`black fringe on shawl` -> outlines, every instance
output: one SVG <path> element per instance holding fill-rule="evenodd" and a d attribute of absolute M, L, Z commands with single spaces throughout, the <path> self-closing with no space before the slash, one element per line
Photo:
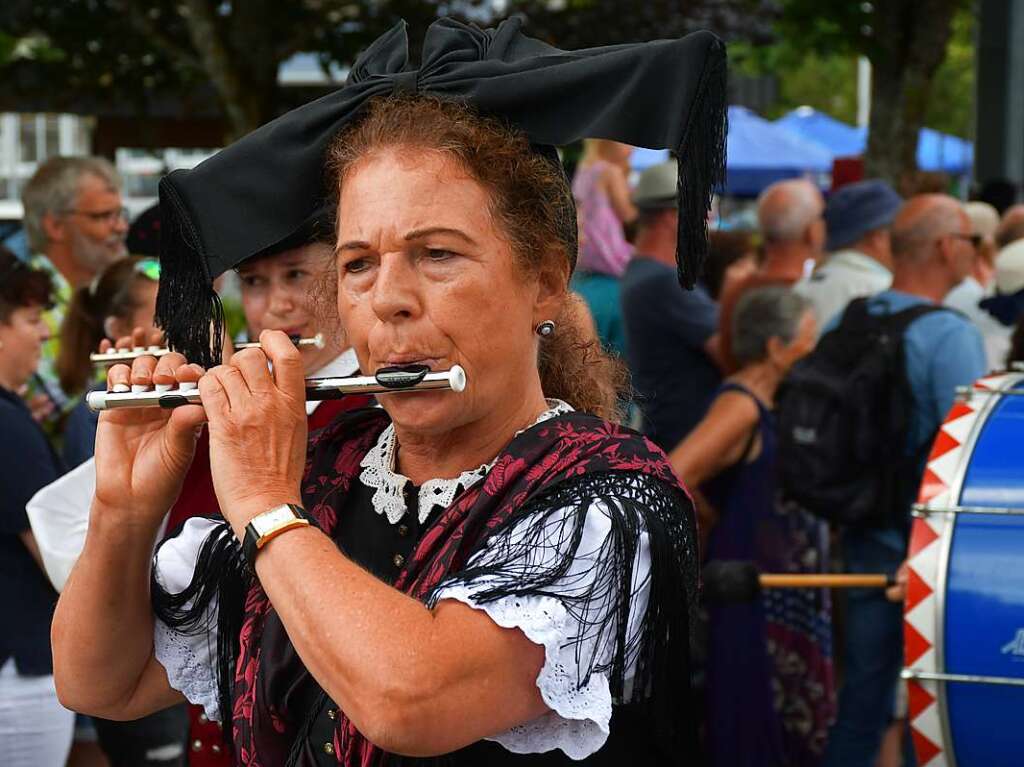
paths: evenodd
<path fill-rule="evenodd" d="M 155 316 L 156 324 L 164 331 L 169 347 L 184 354 L 189 361 L 197 363 L 208 369 L 220 363 L 224 325 L 224 311 L 219 297 L 213 288 L 201 242 L 185 205 L 172 185 L 163 179 L 159 184 L 161 225 L 164 231 L 179 230 L 181 237 L 161 236 L 160 241 L 161 278 L 159 284 Z"/>
<path fill-rule="evenodd" d="M 253 576 L 231 527 L 226 522 L 222 522 L 208 534 L 199 551 L 192 580 L 183 591 L 173 594 L 165 590 L 156 577 L 156 566 L 151 569 L 151 599 L 155 615 L 168 626 L 184 634 L 195 635 L 209 632 L 211 619 L 215 618 L 217 631 L 217 671 L 218 703 L 221 715 L 224 741 L 228 748 L 232 746 L 233 683 L 246 597 Z M 211 602 L 217 599 L 217 616 L 210 615 Z"/>
<path fill-rule="evenodd" d="M 724 42 L 716 40 L 714 44 L 721 49 L 721 55 L 708 55 L 682 138 L 677 151 L 679 217 L 678 222 L 677 270 L 680 283 L 686 288 L 692 288 L 702 272 L 708 245 L 707 217 L 710 211 L 714 193 L 725 182 L 727 122 L 727 61 Z"/>
<path fill-rule="evenodd" d="M 586 686 L 591 672 L 607 673 L 614 701 L 640 706 L 644 721 L 650 722 L 667 764 L 688 763 L 697 752 L 695 715 L 689 708 L 690 671 L 689 652 L 690 629 L 697 603 L 698 555 L 695 525 L 690 500 L 676 488 L 642 473 L 611 472 L 587 475 L 562 483 L 524 506 L 489 537 L 486 551 L 474 564 L 442 582 L 427 601 L 432 607 L 441 586 L 467 583 L 485 576 L 496 583 L 492 588 L 476 594 L 475 601 L 481 605 L 511 596 L 551 596 L 584 626 L 584 635 L 576 638 L 579 668 L 591 670 L 577 682 Z M 648 606 L 641 630 L 630 636 L 629 614 L 634 595 L 632 581 L 641 532 L 647 532 L 651 559 Z M 588 507 L 597 499 L 604 501 L 612 528 L 600 551 L 579 552 Z M 593 557 L 597 573 L 574 594 L 564 579 L 577 556 Z M 509 566 L 508 562 L 530 562 L 531 553 L 555 548 L 561 553 L 553 567 Z M 614 648 L 610 662 L 598 663 L 596 658 L 581 656 L 583 640 L 595 640 L 596 649 L 611 643 Z M 533 518 L 526 536 L 516 541 L 507 535 L 521 520 Z M 634 661 L 637 671 L 627 686 L 626 671 Z M 576 508 L 576 513 L 562 514 L 564 508 Z"/>

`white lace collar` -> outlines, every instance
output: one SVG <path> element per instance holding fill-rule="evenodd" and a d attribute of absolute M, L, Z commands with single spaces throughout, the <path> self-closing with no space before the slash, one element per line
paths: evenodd
<path fill-rule="evenodd" d="M 375 489 L 372 500 L 375 511 L 386 516 L 391 525 L 398 523 L 407 512 L 403 491 L 410 480 L 394 470 L 397 442 L 393 425 L 389 425 L 361 462 L 360 480 L 365 486 Z M 484 478 L 496 460 L 497 455 L 490 462 L 463 472 L 456 478 L 439 478 L 426 481 L 420 486 L 418 494 L 418 515 L 420 523 L 424 522 L 436 505 L 445 508 L 451 505 L 457 495 Z M 573 408 L 562 400 L 548 399 L 548 409 L 541 413 L 531 426 L 567 412 L 572 412 Z"/>

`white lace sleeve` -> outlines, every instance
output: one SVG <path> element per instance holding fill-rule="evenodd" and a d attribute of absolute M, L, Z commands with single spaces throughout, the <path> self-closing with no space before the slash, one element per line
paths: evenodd
<path fill-rule="evenodd" d="M 165 668 L 171 687 L 181 692 L 189 702 L 203 706 L 206 714 L 211 720 L 220 721 L 216 676 L 217 648 L 216 597 L 207 608 L 206 630 L 193 634 L 184 634 L 168 626 L 157 617 L 154 621 L 154 652 L 156 660 Z M 192 579 L 199 550 L 208 535 L 217 524 L 212 520 L 203 518 L 193 518 L 186 521 L 179 534 L 162 545 L 158 551 L 155 562 L 155 577 L 168 593 L 178 593 L 185 589 Z"/>
<path fill-rule="evenodd" d="M 595 586 L 595 580 L 605 576 L 603 560 L 612 523 L 605 500 L 594 500 L 588 509 L 579 544 L 567 571 L 541 595 L 505 596 L 493 601 L 478 600 L 477 595 L 494 586 L 498 576 L 483 575 L 466 583 L 442 584 L 436 593 L 436 599 L 454 599 L 485 612 L 498 626 L 520 629 L 530 640 L 545 647 L 545 662 L 536 681 L 549 713 L 490 738 L 513 753 L 536 753 L 559 749 L 577 761 L 597 752 L 607 740 L 613 701 L 607 671 L 614 649 L 614 638 L 609 632 L 595 628 L 605 625 L 617 593 Z M 567 516 L 578 513 L 576 508 L 564 508 L 546 516 L 538 543 L 525 548 L 530 552 L 519 560 L 501 565 L 505 573 L 536 571 L 558 560 L 559 548 L 566 545 Z M 630 599 L 627 647 L 634 647 L 647 607 L 650 572 L 650 555 L 647 533 L 641 529 L 634 559 Z M 531 517 L 508 532 L 509 541 L 539 535 Z M 486 564 L 490 557 L 501 556 L 490 546 L 473 557 L 468 566 Z M 627 653 L 626 680 L 630 679 L 636 664 L 635 653 Z M 589 598 L 596 592 L 604 594 L 600 599 Z M 566 605 L 583 605 L 578 609 L 567 609 Z"/>

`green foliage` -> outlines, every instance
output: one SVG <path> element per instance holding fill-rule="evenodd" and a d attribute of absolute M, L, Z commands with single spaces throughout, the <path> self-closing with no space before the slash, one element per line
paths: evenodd
<path fill-rule="evenodd" d="M 927 126 L 943 132 L 971 139 L 975 136 L 974 121 L 976 56 L 975 47 L 975 38 L 977 26 L 977 15 L 972 9 L 967 8 L 958 12 L 954 18 L 951 38 L 947 47 L 946 58 L 936 73 L 932 84 L 926 122 Z"/>
<path fill-rule="evenodd" d="M 765 117 L 775 118 L 801 105 L 809 105 L 853 125 L 856 119 L 857 55 L 871 55 L 871 15 L 862 3 L 822 3 L 818 0 L 785 0 L 781 14 L 775 25 L 775 41 L 765 46 L 736 41 L 730 44 L 730 59 L 733 71 L 751 76 L 775 75 L 779 84 L 778 97 L 765 111 Z M 926 125 L 940 131 L 964 137 L 973 136 L 976 14 L 968 2 L 954 16 L 953 30 L 944 61 L 933 79 Z"/>

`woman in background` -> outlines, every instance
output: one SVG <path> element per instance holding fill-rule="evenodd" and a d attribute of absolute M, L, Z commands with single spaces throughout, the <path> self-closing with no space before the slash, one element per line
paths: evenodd
<path fill-rule="evenodd" d="M 594 318 L 598 333 L 605 347 L 623 356 L 625 338 L 619 298 L 619 281 L 632 254 L 632 248 L 626 240 L 624 226 L 636 220 L 638 212 L 630 197 L 628 180 L 631 146 L 617 142 L 600 139 L 588 139 L 573 182 L 572 191 L 578 206 L 581 248 L 576 272 L 570 286 L 585 299 Z"/>
<path fill-rule="evenodd" d="M 98 382 L 90 356 L 105 338 L 111 340 L 131 335 L 133 328 L 141 328 L 149 335 L 155 331 L 153 320 L 160 269 L 159 262 L 154 259 L 125 258 L 110 265 L 90 284 L 79 289 L 73 295 L 60 330 L 61 344 L 56 366 L 62 390 L 70 394 L 81 394 Z M 73 468 L 92 456 L 98 415 L 90 411 L 83 399 L 69 415 L 63 442 L 63 457 L 68 467 Z"/>
<path fill-rule="evenodd" d="M 817 333 L 809 302 L 787 287 L 773 286 L 751 290 L 739 300 L 733 323 L 733 348 L 741 369 L 723 383 L 705 418 L 670 456 L 675 471 L 690 488 L 697 488 L 698 506 L 704 513 L 707 559 L 752 561 L 761 572 L 821 572 L 827 565 L 827 525 L 801 510 L 780 506 L 776 491 L 776 435 L 772 407 L 777 388 L 793 364 L 812 350 Z M 750 604 L 709 605 L 706 727 L 710 763 L 716 767 L 792 766 L 807 767 L 820 763 L 834 706 L 829 600 L 825 590 L 773 590 Z"/>
<path fill-rule="evenodd" d="M 53 285 L 48 275 L 25 265 L 6 249 L 0 246 L 0 434 L 4 435 L 0 443 L 0 591 L 4 596 L 6 617 L 0 635 L 0 763 L 7 767 L 63 766 L 70 749 L 75 715 L 59 704 L 54 684 L 49 632 L 57 595 L 43 571 L 39 552 L 24 508 L 38 489 L 57 479 L 64 468 L 19 394 L 38 367 L 42 346 L 50 334 L 42 313 L 52 305 Z"/>

